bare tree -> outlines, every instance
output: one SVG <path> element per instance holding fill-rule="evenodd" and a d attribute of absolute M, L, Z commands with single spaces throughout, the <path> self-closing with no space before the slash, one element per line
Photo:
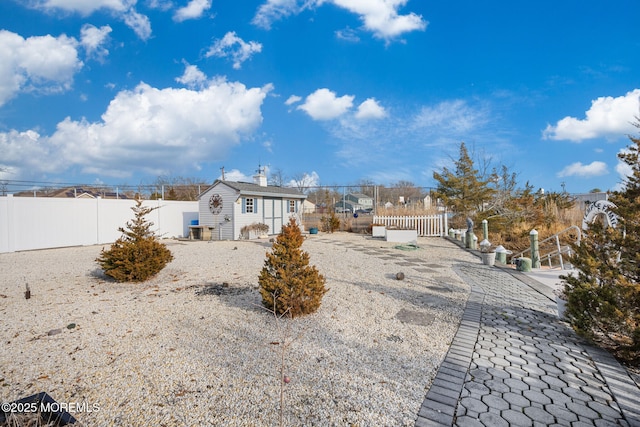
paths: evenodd
<path fill-rule="evenodd" d="M 292 179 L 296 188 L 302 193 L 306 193 L 309 189 L 313 183 L 313 177 L 306 173 L 296 173 Z"/>
<path fill-rule="evenodd" d="M 395 186 L 399 191 L 399 195 L 403 197 L 406 203 L 414 202 L 420 198 L 421 191 L 413 182 L 400 180 Z"/>
<path fill-rule="evenodd" d="M 285 185 L 285 176 L 281 168 L 277 168 L 270 172 L 269 179 L 269 185 L 275 186 L 282 187 Z"/>
<path fill-rule="evenodd" d="M 359 192 L 365 195 L 372 197 L 374 196 L 374 192 L 375 184 L 373 181 L 367 179 L 363 179 L 359 181 L 358 181 L 357 185 L 359 186 Z"/>
<path fill-rule="evenodd" d="M 152 191 L 151 198 L 159 198 L 163 197 L 166 200 L 195 201 L 201 191 L 202 191 L 209 185 L 202 178 L 184 177 L 159 176 L 152 186 Z"/>

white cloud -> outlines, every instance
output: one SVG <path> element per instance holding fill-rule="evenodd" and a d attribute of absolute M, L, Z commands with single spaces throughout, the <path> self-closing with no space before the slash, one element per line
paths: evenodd
<path fill-rule="evenodd" d="M 476 108 L 472 107 L 464 100 L 443 101 L 433 107 L 422 107 L 420 111 L 413 119 L 413 128 L 426 130 L 432 133 L 447 133 L 453 136 L 464 135 L 477 128 L 485 124 L 488 121 L 486 112 L 481 108 Z"/>
<path fill-rule="evenodd" d="M 358 108 L 355 116 L 359 119 L 377 119 L 384 118 L 387 114 L 384 108 L 373 98 L 369 98 L 360 104 Z"/>
<path fill-rule="evenodd" d="M 244 135 L 249 135 L 259 127 L 262 121 L 261 106 L 272 86 L 268 85 L 262 88 L 247 88 L 242 84 L 217 80 L 200 90 L 168 88 L 160 89 L 141 83 L 133 90 L 118 93 L 102 116 L 101 121 L 91 123 L 85 120 L 73 120 L 68 117 L 57 125 L 56 131 L 50 136 L 41 136 L 34 132 L 19 133 L 15 131 L 0 134 L 0 148 L 3 163 L 12 168 L 40 172 L 59 172 L 71 169 L 84 173 L 126 177 L 140 171 L 156 175 L 200 167 L 200 162 L 221 159 L 231 147 L 239 143 Z"/>
<path fill-rule="evenodd" d="M 31 37 L 25 39 L 19 35 L 5 30 L 0 30 L 0 84 L 0 106 L 21 92 L 55 93 L 65 91 L 71 87 L 75 73 L 82 68 L 83 64 L 78 58 L 77 47 L 78 43 L 75 39 L 62 35 L 56 38 L 49 35 L 45 36 Z"/>
<path fill-rule="evenodd" d="M 626 179 L 632 175 L 633 174 L 633 170 L 631 166 L 626 163 L 619 161 L 616 166 L 615 169 L 616 171 L 619 175 L 622 180 Z"/>
<path fill-rule="evenodd" d="M 211 8 L 211 0 L 191 0 L 187 5 L 183 7 L 178 9 L 174 15 L 173 19 L 178 22 L 181 22 L 190 19 L 196 19 L 201 17 L 205 11 Z"/>
<path fill-rule="evenodd" d="M 54 149 L 42 141 L 39 134 L 34 131 L 19 132 L 14 129 L 6 133 L 0 133 L 0 151 L 3 155 L 0 159 L 0 168 L 5 168 L 12 172 L 13 177 L 20 176 L 21 171 L 37 170 L 43 172 L 55 172 L 56 168 L 53 155 L 55 155 Z"/>
<path fill-rule="evenodd" d="M 165 12 L 172 9 L 173 8 L 173 4 L 172 0 L 147 0 L 145 4 L 146 4 L 146 6 L 152 9 L 157 9 Z"/>
<path fill-rule="evenodd" d="M 345 95 L 341 97 L 337 97 L 335 93 L 326 88 L 322 88 L 307 96 L 304 103 L 296 108 L 304 111 L 315 120 L 329 120 L 334 119 L 344 114 L 352 107 L 354 96 L 349 95 Z"/>
<path fill-rule="evenodd" d="M 181 83 L 190 88 L 200 88 L 204 87 L 207 81 L 207 76 L 196 66 L 185 63 L 185 70 L 182 76 L 175 79 L 177 82 Z"/>
<path fill-rule="evenodd" d="M 295 95 L 291 95 L 285 102 L 285 105 L 291 105 L 298 102 L 302 100 L 303 99 L 299 96 Z"/>
<path fill-rule="evenodd" d="M 320 185 L 320 178 L 317 172 L 313 171 L 310 173 L 303 173 L 298 177 L 291 180 L 285 184 L 286 187 L 307 189 L 311 187 L 315 187 Z"/>
<path fill-rule="evenodd" d="M 130 0 L 36 0 L 35 3 L 36 7 L 43 9 L 59 9 L 71 12 L 79 13 L 84 16 L 87 16 L 101 9 L 111 10 L 117 12 L 123 12 L 127 10 L 131 7 L 132 3 L 135 4 L 135 0 L 133 2 Z"/>
<path fill-rule="evenodd" d="M 562 169 L 557 175 L 559 178 L 572 176 L 589 177 L 606 175 L 608 173 L 608 169 L 606 163 L 599 161 L 595 161 L 587 165 L 584 165 L 580 162 L 576 162 L 569 165 Z"/>
<path fill-rule="evenodd" d="M 148 17 L 139 13 L 134 10 L 130 10 L 122 16 L 126 25 L 132 29 L 140 39 L 144 40 L 148 40 L 151 36 L 152 31 L 150 22 Z"/>
<path fill-rule="evenodd" d="M 229 171 L 225 171 L 225 180 L 229 181 L 244 182 L 249 182 L 249 183 L 253 182 L 253 177 L 251 176 L 246 175 L 237 169 L 233 169 Z M 220 179 L 222 178 L 220 175 Z"/>
<path fill-rule="evenodd" d="M 229 32 L 221 39 L 215 40 L 213 45 L 210 47 L 205 56 L 209 57 L 213 56 L 222 58 L 227 57 L 233 58 L 233 69 L 240 69 L 243 62 L 249 59 L 253 54 L 261 52 L 262 48 L 262 44 L 252 41 L 247 43 L 237 36 L 235 32 Z"/>
<path fill-rule="evenodd" d="M 306 9 L 321 4 L 324 0 L 268 0 L 259 7 L 252 21 L 253 24 L 266 29 L 270 29 L 273 22 L 301 12 Z"/>
<path fill-rule="evenodd" d="M 374 36 L 388 41 L 399 36 L 404 33 L 419 30 L 424 30 L 428 24 L 421 16 L 411 12 L 405 15 L 399 15 L 398 10 L 406 4 L 408 0 L 268 0 L 259 7 L 253 20 L 254 24 L 269 30 L 273 22 L 301 12 L 306 9 L 320 6 L 325 3 L 331 3 L 360 16 L 366 30 L 372 32 Z M 338 32 L 337 37 L 346 36 L 349 40 L 354 41 L 354 34 L 350 32 Z"/>
<path fill-rule="evenodd" d="M 419 30 L 424 30 L 428 23 L 420 16 L 414 13 L 410 13 L 406 15 L 398 15 L 398 9 L 406 4 L 408 0 L 332 0 L 333 3 L 354 13 L 359 15 L 366 29 L 372 32 L 376 37 L 387 40 L 392 39 L 404 33 Z"/>
<path fill-rule="evenodd" d="M 343 40 L 349 42 L 356 43 L 360 41 L 360 37 L 357 35 L 356 31 L 348 27 L 342 30 L 337 30 L 336 29 L 335 34 L 338 39 Z"/>
<path fill-rule="evenodd" d="M 581 120 L 573 117 L 565 117 L 554 126 L 548 125 L 543 134 L 543 139 L 566 140 L 578 142 L 588 139 L 603 137 L 612 138 L 623 136 L 633 131 L 633 120 L 640 110 L 640 89 L 636 89 L 620 97 L 600 97 L 593 101 L 591 107 L 586 113 L 586 118 Z"/>
<path fill-rule="evenodd" d="M 99 10 L 105 10 L 109 11 L 121 19 L 143 40 L 148 40 L 151 35 L 151 25 L 148 17 L 139 13 L 135 10 L 136 0 L 34 0 L 33 3 L 36 8 L 46 10 L 62 10 L 67 12 L 78 13 L 84 16 L 88 16 Z"/>
<path fill-rule="evenodd" d="M 108 41 L 109 35 L 112 31 L 112 28 L 108 25 L 98 28 L 90 24 L 85 24 L 81 29 L 81 39 L 80 43 L 84 47 L 87 57 L 94 57 L 98 59 L 102 59 L 110 53 L 103 45 Z"/>
<path fill-rule="evenodd" d="M 618 162 L 616 165 L 615 170 L 618 174 L 622 183 L 626 182 L 627 179 L 633 175 L 633 170 L 631 166 L 625 162 L 618 158 Z M 627 146 L 619 151 L 619 154 L 626 154 L 630 153 L 630 152 Z M 617 190 L 624 191 L 624 184 L 620 184 Z"/>

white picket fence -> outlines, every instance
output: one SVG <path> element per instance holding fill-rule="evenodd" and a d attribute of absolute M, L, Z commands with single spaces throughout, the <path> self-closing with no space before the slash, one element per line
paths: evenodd
<path fill-rule="evenodd" d="M 403 229 L 413 229 L 417 231 L 418 236 L 423 237 L 441 237 L 447 234 L 448 226 L 447 214 L 437 214 L 439 215 L 421 216 L 373 216 L 373 224 L 381 224 L 387 227 L 395 227 Z"/>
<path fill-rule="evenodd" d="M 134 200 L 92 199 L 73 198 L 67 199 L 57 198 L 14 197 L 10 195 L 0 197 L 0 253 L 39 249 L 112 243 L 122 234 L 117 230 L 133 219 L 134 214 L 130 207 L 136 206 Z M 190 221 L 198 219 L 198 202 L 150 200 L 143 202 L 143 206 L 158 207 L 145 218 L 154 223 L 152 228 L 159 237 L 188 237 Z"/>

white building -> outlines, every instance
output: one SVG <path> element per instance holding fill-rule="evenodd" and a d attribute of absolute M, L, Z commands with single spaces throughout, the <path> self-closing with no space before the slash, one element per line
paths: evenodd
<path fill-rule="evenodd" d="M 300 215 L 306 195 L 292 188 L 268 186 L 266 177 L 260 172 L 254 177 L 254 183 L 216 180 L 213 185 L 199 195 L 199 227 L 206 227 L 211 229 L 211 240 L 237 240 L 241 238 L 242 228 L 254 224 L 266 224 L 269 228 L 268 235 L 280 234 L 283 225 L 288 223 L 291 217 L 295 217 L 301 229 Z"/>

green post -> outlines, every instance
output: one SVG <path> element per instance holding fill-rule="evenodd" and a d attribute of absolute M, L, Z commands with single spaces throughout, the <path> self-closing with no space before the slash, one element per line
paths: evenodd
<path fill-rule="evenodd" d="M 467 231 L 465 234 L 465 247 L 468 249 L 475 250 L 477 246 L 477 238 L 473 232 L 474 231 Z"/>
<path fill-rule="evenodd" d="M 540 268 L 541 266 L 539 252 L 538 236 L 538 232 L 534 229 L 530 233 L 531 255 L 531 264 L 532 268 Z"/>
<path fill-rule="evenodd" d="M 475 245 L 473 229 L 473 221 L 471 218 L 467 218 L 466 223 L 467 221 L 467 230 L 465 234 L 465 248 L 470 249 L 475 249 Z"/>
<path fill-rule="evenodd" d="M 482 222 L 483 236 L 483 240 L 488 240 L 488 222 L 485 218 Z"/>

